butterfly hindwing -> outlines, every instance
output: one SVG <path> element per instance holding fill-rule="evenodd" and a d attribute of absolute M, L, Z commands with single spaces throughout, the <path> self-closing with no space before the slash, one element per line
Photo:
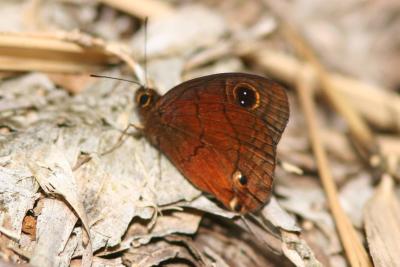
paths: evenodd
<path fill-rule="evenodd" d="M 265 78 L 254 75 L 238 73 L 231 73 L 206 76 L 183 83 L 172 89 L 157 102 L 151 111 L 152 115 L 148 117 L 153 123 L 147 124 L 147 135 L 157 135 L 157 147 L 168 157 L 187 179 L 200 189 L 213 195 L 228 208 L 244 213 L 255 210 L 268 201 L 270 195 L 275 165 L 276 147 L 288 120 L 289 108 L 285 91 L 281 86 Z"/>

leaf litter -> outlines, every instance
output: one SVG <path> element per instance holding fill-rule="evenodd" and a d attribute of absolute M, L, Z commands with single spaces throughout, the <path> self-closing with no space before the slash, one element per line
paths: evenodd
<path fill-rule="evenodd" d="M 3 79 L 0 86 L 0 259 L 8 264 L 22 262 L 35 266 L 150 266 L 166 264 L 177 266 L 186 263 L 196 266 L 351 266 L 353 254 L 347 252 L 337 231 L 338 218 L 332 217 L 331 204 L 318 180 L 319 165 L 310 149 L 305 117 L 293 88 L 302 71 L 310 67 L 291 51 L 290 44 L 280 32 L 282 7 L 297 16 L 285 20 L 303 30 L 328 70 L 334 70 L 343 74 L 327 73 L 338 90 L 369 125 L 383 152 L 382 158 L 390 158 L 391 168 L 371 169 L 362 161 L 372 155 L 360 157 L 347 129 L 353 125 L 326 104 L 329 97 L 319 96 L 317 110 L 321 128 L 320 136 L 325 144 L 339 196 L 337 202 L 343 209 L 375 266 L 396 266 L 399 215 L 397 187 L 392 181 L 399 178 L 399 117 L 400 97 L 394 92 L 399 82 L 392 72 L 399 64 L 398 39 L 389 39 L 400 19 L 395 14 L 391 21 L 380 19 L 374 5 L 353 0 L 345 4 L 332 5 L 302 1 L 269 7 L 269 1 L 233 1 L 228 4 L 215 1 L 198 1 L 194 4 L 136 0 L 125 6 L 118 0 L 109 1 L 86 4 L 75 1 L 2 1 L 0 10 L 5 13 L 0 22 L 2 29 L 13 34 L 0 34 L 0 58 L 8 60 L 0 64 Z M 147 43 L 147 77 L 162 94 L 184 79 L 212 73 L 231 71 L 254 72 L 273 77 L 288 85 L 292 114 L 288 128 L 278 148 L 279 164 L 276 173 L 274 198 L 259 214 L 242 219 L 221 208 L 186 181 L 172 165 L 130 127 L 121 145 L 114 148 L 127 124 L 139 124 L 133 101 L 136 86 L 119 81 L 87 78 L 92 72 L 130 79 L 135 74 L 140 82 L 144 82 L 144 30 L 140 19 L 149 16 Z M 386 14 L 400 8 L 395 1 L 388 1 L 377 8 Z M 105 60 L 92 61 L 94 52 Z M 369 58 L 371 48 L 380 52 Z M 377 45 L 372 42 L 375 38 L 383 40 Z M 291 163 L 301 171 L 294 173 Z M 366 25 L 372 25 L 376 28 L 371 32 Z M 9 12 L 19 8 L 26 12 Z"/>

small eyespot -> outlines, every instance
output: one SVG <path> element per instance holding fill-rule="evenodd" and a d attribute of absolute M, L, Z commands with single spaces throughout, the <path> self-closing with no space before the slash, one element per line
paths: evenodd
<path fill-rule="evenodd" d="M 251 86 L 247 84 L 240 84 L 235 87 L 233 92 L 236 102 L 241 106 L 245 108 L 253 109 L 259 106 L 259 94 L 256 89 Z"/>
<path fill-rule="evenodd" d="M 248 181 L 247 177 L 246 176 L 242 176 L 239 178 L 239 182 L 243 185 L 246 185 Z"/>
<path fill-rule="evenodd" d="M 247 185 L 248 181 L 248 178 L 239 171 L 236 171 L 233 175 L 233 179 L 236 180 L 243 186 Z"/>
<path fill-rule="evenodd" d="M 239 202 L 239 199 L 235 196 L 229 203 L 229 205 L 231 209 L 232 210 L 236 212 L 240 212 L 242 210 L 242 206 Z"/>
<path fill-rule="evenodd" d="M 137 102 L 140 106 L 141 107 L 145 107 L 149 105 L 151 101 L 151 95 L 149 93 L 145 92 L 142 93 L 137 96 Z"/>

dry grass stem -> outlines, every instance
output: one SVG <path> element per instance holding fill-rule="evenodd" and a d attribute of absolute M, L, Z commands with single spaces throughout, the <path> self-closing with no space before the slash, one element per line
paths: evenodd
<path fill-rule="evenodd" d="M 0 70 L 11 71 L 36 71 L 66 73 L 83 73 L 99 71 L 108 65 L 116 63 L 121 60 L 125 62 L 134 74 L 135 73 L 142 81 L 144 76 L 141 66 L 136 63 L 125 46 L 120 44 L 106 42 L 101 39 L 96 38 L 77 32 L 39 33 L 19 33 L 9 32 L 0 34 Z"/>
<path fill-rule="evenodd" d="M 359 267 L 372 266 L 367 253 L 358 237 L 356 232 L 347 216 L 340 205 L 337 191 L 330 168 L 325 150 L 321 141 L 318 125 L 316 121 L 316 111 L 313 99 L 313 93 L 312 89 L 314 86 L 312 82 L 312 77 L 310 72 L 306 70 L 299 77 L 298 84 L 296 88 L 298 92 L 299 97 L 306 119 L 308 128 L 309 136 L 318 165 L 318 169 L 323 187 L 325 191 L 331 211 L 335 220 L 337 229 L 343 245 L 348 260 L 353 267 Z"/>
<path fill-rule="evenodd" d="M 85 47 L 77 43 L 61 39 L 56 38 L 57 35 L 52 36 L 47 35 L 40 35 L 8 33 L 4 33 L 0 35 L 0 70 L 15 71 L 37 71 L 54 72 L 73 73 L 93 71 L 99 70 L 108 64 L 115 62 L 115 57 L 109 53 L 97 46 Z"/>

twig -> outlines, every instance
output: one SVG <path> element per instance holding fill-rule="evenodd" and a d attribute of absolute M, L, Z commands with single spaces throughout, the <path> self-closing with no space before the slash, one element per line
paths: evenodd
<path fill-rule="evenodd" d="M 316 120 L 317 117 L 313 100 L 313 94 L 312 90 L 313 86 L 310 78 L 310 72 L 306 70 L 299 77 L 298 84 L 296 88 L 298 92 L 300 101 L 307 121 L 309 135 L 312 146 L 317 162 L 322 184 L 326 193 L 329 205 L 332 213 L 335 220 L 337 229 L 340 237 L 346 254 L 351 266 L 358 267 L 372 266 L 367 253 L 359 239 L 356 232 L 347 216 L 340 205 L 337 191 L 330 168 L 325 150 L 322 144 Z"/>

